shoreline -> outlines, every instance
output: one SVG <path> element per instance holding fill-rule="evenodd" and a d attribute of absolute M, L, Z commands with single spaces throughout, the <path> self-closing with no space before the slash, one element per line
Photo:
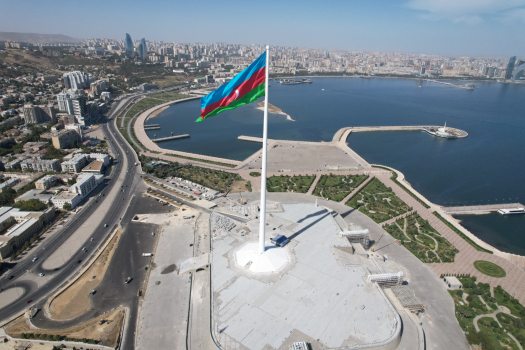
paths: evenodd
<path fill-rule="evenodd" d="M 456 218 L 451 215 L 444 213 L 440 206 L 431 202 L 424 196 L 415 190 L 406 180 L 404 174 L 397 170 L 387 166 L 383 166 L 390 169 L 398 174 L 398 180 L 407 187 L 409 191 L 421 199 L 432 207 L 450 223 L 479 245 L 489 250 L 493 251 L 494 255 L 499 256 L 519 266 L 512 258 L 524 259 L 525 257 L 517 254 L 502 251 L 485 242 L 461 225 Z M 205 159 L 210 158 L 219 159 L 223 162 L 239 164 L 236 168 L 224 170 L 229 171 L 235 171 L 240 165 L 244 164 L 261 150 L 254 153 L 242 161 L 237 161 L 224 158 L 220 158 L 212 157 L 195 153 L 185 152 L 180 152 L 168 149 L 164 149 L 156 146 L 163 153 L 172 153 L 176 158 L 176 154 L 179 153 L 197 158 Z M 343 142 L 346 148 L 363 160 L 365 164 L 369 164 L 365 160 L 352 150 L 346 144 L 346 139 L 352 131 L 353 127 L 344 127 L 336 131 L 332 141 L 334 144 Z M 156 109 L 153 108 L 144 121 L 148 120 L 152 114 L 156 112 L 160 109 L 164 109 L 175 103 L 184 102 L 191 99 L 182 99 L 184 100 L 172 101 L 170 105 L 166 106 L 160 106 Z M 139 124 L 135 123 L 135 128 L 139 127 L 144 131 L 144 123 Z M 282 112 L 272 112 L 275 114 L 281 114 L 286 116 L 291 119 L 289 115 L 281 111 Z M 256 107 L 257 109 L 264 110 L 264 107 Z M 162 112 L 159 112 L 154 115 L 157 116 Z M 206 162 L 200 164 L 206 166 Z M 309 142 L 307 141 L 295 141 L 298 142 Z M 327 142 L 318 142 L 322 144 Z"/>
<path fill-rule="evenodd" d="M 150 119 L 157 117 L 159 115 L 164 111 L 170 107 L 172 106 L 165 106 L 161 108 L 152 112 L 144 121 L 145 122 L 146 122 Z"/>

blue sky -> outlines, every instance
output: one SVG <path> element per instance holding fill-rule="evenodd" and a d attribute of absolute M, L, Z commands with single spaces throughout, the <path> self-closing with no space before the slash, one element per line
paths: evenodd
<path fill-rule="evenodd" d="M 293 1 L 287 0 L 245 1 L 231 0 L 221 1 L 199 0 L 189 1 L 167 0 L 146 1 L 140 0 L 96 0 L 84 1 L 0 0 L 0 31 L 29 32 L 52 34 L 65 34 L 76 38 L 103 37 L 122 39 L 127 31 L 134 40 L 144 37 L 148 40 L 161 40 L 167 42 L 221 42 L 249 44 L 253 43 L 328 49 L 342 49 L 372 51 L 394 51 L 460 55 L 512 55 L 525 56 L 525 0 L 357 0 Z"/>

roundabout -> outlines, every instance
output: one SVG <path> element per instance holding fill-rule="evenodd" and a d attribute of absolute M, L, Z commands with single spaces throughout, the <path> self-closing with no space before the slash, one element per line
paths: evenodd
<path fill-rule="evenodd" d="M 480 272 L 491 277 L 500 278 L 506 277 L 506 273 L 504 269 L 497 265 L 493 263 L 486 261 L 482 260 L 478 260 L 474 262 L 474 267 Z"/>

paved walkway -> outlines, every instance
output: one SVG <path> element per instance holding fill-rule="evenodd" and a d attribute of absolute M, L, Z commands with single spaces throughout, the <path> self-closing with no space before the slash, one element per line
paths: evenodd
<path fill-rule="evenodd" d="M 516 298 L 523 304 L 525 304 L 525 272 L 514 264 L 507 260 L 496 255 L 478 251 L 458 235 L 433 214 L 431 209 L 426 208 L 404 190 L 391 180 L 388 175 L 378 175 L 377 178 L 383 182 L 387 187 L 391 187 L 396 195 L 415 210 L 424 219 L 428 220 L 431 226 L 459 250 L 455 257 L 455 262 L 451 263 L 437 263 L 427 264 L 438 276 L 442 274 L 469 274 L 477 277 L 478 282 L 488 283 L 493 286 L 501 285 L 505 290 Z M 475 260 L 485 260 L 496 264 L 502 267 L 506 272 L 506 277 L 500 278 L 490 277 L 476 270 L 473 264 Z"/>
<path fill-rule="evenodd" d="M 372 180 L 375 176 L 370 176 L 364 181 L 356 188 L 342 200 L 340 202 L 341 204 L 345 204 L 347 202 L 355 195 Z"/>
<path fill-rule="evenodd" d="M 390 219 L 385 221 L 379 224 L 382 226 L 390 225 L 394 223 L 398 220 L 409 216 L 417 212 L 415 211 L 410 211 L 405 213 Z"/>
<path fill-rule="evenodd" d="M 309 189 L 307 193 L 308 195 L 312 195 L 315 188 L 322 175 L 317 175 L 319 176 L 316 176 Z"/>

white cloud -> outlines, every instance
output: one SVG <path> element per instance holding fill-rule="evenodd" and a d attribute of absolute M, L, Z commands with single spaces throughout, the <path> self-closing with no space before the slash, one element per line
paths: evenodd
<path fill-rule="evenodd" d="M 476 24 L 482 22 L 484 17 L 490 15 L 504 16 L 510 19 L 525 19 L 525 0 L 411 0 L 405 4 L 408 7 L 415 10 L 422 11 L 421 16 L 422 18 L 434 20 L 446 19 L 455 23 L 464 22 L 470 24 Z"/>

